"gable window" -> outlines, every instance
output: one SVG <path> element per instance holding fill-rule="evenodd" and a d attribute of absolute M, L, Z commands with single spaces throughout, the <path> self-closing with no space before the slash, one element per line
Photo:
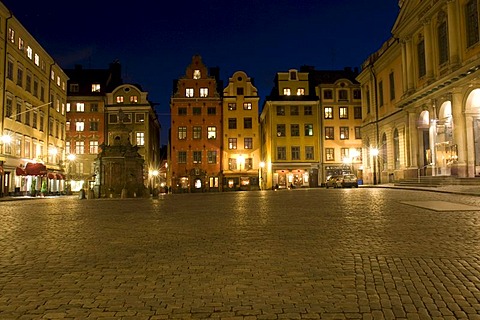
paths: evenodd
<path fill-rule="evenodd" d="M 120 96 L 122 95 L 116 97 L 116 102 L 119 103 L 123 103 L 124 101 L 124 96 Z"/>
<path fill-rule="evenodd" d="M 298 88 L 297 91 L 297 96 L 301 96 L 305 95 L 305 89 L 303 88 Z"/>
<path fill-rule="evenodd" d="M 339 101 L 348 101 L 348 91 L 346 90 L 339 90 Z"/>
<path fill-rule="evenodd" d="M 92 84 L 91 91 L 92 92 L 100 92 L 100 84 Z"/>
<path fill-rule="evenodd" d="M 133 95 L 131 96 L 130 97 L 130 102 L 133 103 L 138 103 L 138 96 L 134 95 Z"/>
<path fill-rule="evenodd" d="M 185 91 L 185 96 L 188 97 L 193 97 L 194 95 L 194 89 L 192 88 L 186 88 Z"/>
<path fill-rule="evenodd" d="M 242 96 L 244 95 L 244 88 L 242 87 L 238 87 L 237 90 L 237 95 Z"/>
<path fill-rule="evenodd" d="M 290 96 L 291 94 L 291 89 L 289 88 L 284 88 L 283 91 L 283 95 Z"/>
<path fill-rule="evenodd" d="M 208 97 L 209 91 L 208 93 L 208 88 L 200 88 L 200 97 Z"/>
<path fill-rule="evenodd" d="M 200 70 L 196 69 L 195 71 L 194 69 L 193 75 L 193 79 L 199 79 L 201 78 L 201 74 Z"/>

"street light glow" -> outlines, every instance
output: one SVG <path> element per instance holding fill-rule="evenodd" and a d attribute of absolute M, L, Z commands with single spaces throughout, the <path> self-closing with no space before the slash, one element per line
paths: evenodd
<path fill-rule="evenodd" d="M 68 154 L 67 156 L 67 160 L 72 161 L 74 161 L 76 159 L 76 155 L 74 154 Z"/>

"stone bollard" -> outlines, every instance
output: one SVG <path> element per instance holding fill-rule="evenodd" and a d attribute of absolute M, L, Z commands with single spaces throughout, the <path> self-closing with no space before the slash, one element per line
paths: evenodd
<path fill-rule="evenodd" d="M 79 193 L 79 197 L 80 201 L 81 199 L 85 199 L 85 191 L 84 189 L 80 189 Z"/>

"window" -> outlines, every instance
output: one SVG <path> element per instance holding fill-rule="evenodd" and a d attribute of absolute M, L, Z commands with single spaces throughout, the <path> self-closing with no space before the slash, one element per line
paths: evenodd
<path fill-rule="evenodd" d="M 81 132 L 84 131 L 85 128 L 84 123 L 83 121 L 78 121 L 75 123 L 76 129 L 77 132 Z"/>
<path fill-rule="evenodd" d="M 324 110 L 324 118 L 327 119 L 333 119 L 333 107 L 325 107 Z"/>
<path fill-rule="evenodd" d="M 394 157 L 394 161 L 395 169 L 400 169 L 400 143 L 398 129 L 395 129 L 394 132 L 393 137 Z"/>
<path fill-rule="evenodd" d="M 193 151 L 193 163 L 202 163 L 202 151 Z"/>
<path fill-rule="evenodd" d="M 395 87 L 394 74 L 392 71 L 389 75 L 389 78 L 390 100 L 394 100 L 395 98 Z"/>
<path fill-rule="evenodd" d="M 96 131 L 94 132 L 98 131 L 99 126 L 99 122 L 97 121 L 90 121 L 89 131 Z"/>
<path fill-rule="evenodd" d="M 119 103 L 123 103 L 124 101 L 124 96 L 120 96 L 122 95 L 116 97 L 116 102 Z"/>
<path fill-rule="evenodd" d="M 7 98 L 6 101 L 6 117 L 8 118 L 12 117 L 13 113 L 13 100 L 11 98 Z"/>
<path fill-rule="evenodd" d="M 424 77 L 426 74 L 426 67 L 425 48 L 425 43 L 423 39 L 417 44 L 418 68 L 418 74 L 419 78 Z"/>
<path fill-rule="evenodd" d="M 32 76 L 28 71 L 26 75 L 25 90 L 28 92 L 32 92 Z"/>
<path fill-rule="evenodd" d="M 33 110 L 32 125 L 33 128 L 37 128 L 38 122 L 38 114 L 37 110 Z"/>
<path fill-rule="evenodd" d="M 245 117 L 244 120 L 244 129 L 251 129 L 253 126 L 253 122 L 251 117 Z"/>
<path fill-rule="evenodd" d="M 33 49 L 29 46 L 27 46 L 27 56 L 29 59 L 33 59 Z"/>
<path fill-rule="evenodd" d="M 216 127 L 214 126 L 211 126 L 207 127 L 207 139 L 216 139 Z"/>
<path fill-rule="evenodd" d="M 100 89 L 100 84 L 92 84 L 91 88 L 91 92 L 98 92 L 102 91 Z"/>
<path fill-rule="evenodd" d="M 69 86 L 71 94 L 72 93 L 78 93 L 79 91 L 79 84 L 77 83 L 71 83 Z"/>
<path fill-rule="evenodd" d="M 350 158 L 349 157 L 349 148 L 341 148 L 341 153 L 340 155 L 342 160 Z"/>
<path fill-rule="evenodd" d="M 313 124 L 305 124 L 304 126 L 304 130 L 305 136 L 313 136 Z"/>
<path fill-rule="evenodd" d="M 180 126 L 178 129 L 178 139 L 181 140 L 185 140 L 187 137 L 187 127 L 185 126 Z"/>
<path fill-rule="evenodd" d="M 379 101 L 379 105 L 381 108 L 384 104 L 384 100 L 383 87 L 383 81 L 379 81 L 378 86 Z"/>
<path fill-rule="evenodd" d="M 292 160 L 300 160 L 300 147 L 298 146 L 292 146 L 291 149 L 291 154 Z"/>
<path fill-rule="evenodd" d="M 75 144 L 75 153 L 78 154 L 84 154 L 84 149 L 85 151 L 84 145 L 84 141 L 76 141 Z"/>
<path fill-rule="evenodd" d="M 244 95 L 244 88 L 242 87 L 238 87 L 237 90 L 237 95 L 242 96 Z"/>
<path fill-rule="evenodd" d="M 281 147 L 277 147 L 277 160 L 286 160 L 286 147 L 282 146 Z"/>
<path fill-rule="evenodd" d="M 354 119 L 362 119 L 362 110 L 361 106 L 355 106 L 354 109 Z"/>
<path fill-rule="evenodd" d="M 343 140 L 348 140 L 349 138 L 349 127 L 340 127 L 340 139 Z"/>
<path fill-rule="evenodd" d="M 76 106 L 76 111 L 79 112 L 84 112 L 85 110 L 85 104 L 83 103 L 77 103 Z"/>
<path fill-rule="evenodd" d="M 290 130 L 291 136 L 300 136 L 299 129 L 299 124 L 291 124 L 290 126 Z"/>
<path fill-rule="evenodd" d="M 145 114 L 143 113 L 136 113 L 135 116 L 135 122 L 138 123 L 144 123 L 145 121 Z"/>
<path fill-rule="evenodd" d="M 26 105 L 28 106 L 26 106 L 25 115 L 25 125 L 29 126 L 30 125 L 31 113 L 31 106 Z"/>
<path fill-rule="evenodd" d="M 290 96 L 291 94 L 291 89 L 289 88 L 284 88 L 283 91 L 283 95 Z"/>
<path fill-rule="evenodd" d="M 279 116 L 284 116 L 285 114 L 285 107 L 283 106 L 277 106 L 276 109 L 276 115 Z"/>
<path fill-rule="evenodd" d="M 144 146 L 145 144 L 145 133 L 143 132 L 136 132 L 136 145 L 139 146 Z"/>
<path fill-rule="evenodd" d="M 30 158 L 31 142 L 26 137 L 24 145 L 24 154 L 25 158 Z"/>
<path fill-rule="evenodd" d="M 297 91 L 297 96 L 301 96 L 305 95 L 305 89 L 303 88 L 298 88 Z"/>
<path fill-rule="evenodd" d="M 134 95 L 130 96 L 130 103 L 138 103 L 138 96 Z"/>
<path fill-rule="evenodd" d="M 333 98 L 333 90 L 327 89 L 326 88 L 323 92 L 323 98 L 326 100 L 332 100 Z"/>
<path fill-rule="evenodd" d="M 216 115 L 216 107 L 208 107 L 207 110 L 207 114 L 210 115 Z"/>
<path fill-rule="evenodd" d="M 286 128 L 285 124 L 277 124 L 277 136 L 280 137 L 285 137 L 286 135 Z"/>
<path fill-rule="evenodd" d="M 45 114 L 42 112 L 40 112 L 39 126 L 39 130 L 43 132 L 44 130 L 44 124 Z"/>
<path fill-rule="evenodd" d="M 339 93 L 339 101 L 348 101 L 348 92 L 349 91 L 341 89 L 343 90 L 339 90 L 338 95 Z"/>
<path fill-rule="evenodd" d="M 193 115 L 201 115 L 202 113 L 202 108 L 200 107 L 193 107 L 192 111 L 193 113 Z"/>
<path fill-rule="evenodd" d="M 23 69 L 19 66 L 17 70 L 17 85 L 21 87 L 23 86 Z"/>
<path fill-rule="evenodd" d="M 334 127 L 325 127 L 325 139 L 328 140 L 334 140 Z"/>
<path fill-rule="evenodd" d="M 9 60 L 7 63 L 7 72 L 6 74 L 7 78 L 13 81 L 14 67 L 13 61 Z"/>
<path fill-rule="evenodd" d="M 290 106 L 290 115 L 296 116 L 299 115 L 299 107 L 297 106 Z"/>
<path fill-rule="evenodd" d="M 185 164 L 187 161 L 187 155 L 186 151 L 179 151 L 177 155 L 178 159 L 178 163 L 180 163 Z"/>
<path fill-rule="evenodd" d="M 228 164 L 229 166 L 229 170 L 237 170 L 237 159 L 233 158 L 229 158 Z"/>
<path fill-rule="evenodd" d="M 228 103 L 228 110 L 231 111 L 236 110 L 236 103 Z"/>
<path fill-rule="evenodd" d="M 466 3 L 465 8 L 466 31 L 467 41 L 467 48 L 479 42 L 479 32 L 478 15 L 477 0 L 471 0 Z"/>
<path fill-rule="evenodd" d="M 199 79 L 201 78 L 201 74 L 200 70 L 196 69 L 195 71 L 194 69 L 193 75 L 193 79 Z"/>
<path fill-rule="evenodd" d="M 218 151 L 207 151 L 207 160 L 208 164 L 216 164 L 217 152 Z"/>
<path fill-rule="evenodd" d="M 297 71 L 293 70 L 292 70 L 290 71 L 289 72 L 289 79 L 292 80 L 297 80 Z"/>
<path fill-rule="evenodd" d="M 35 65 L 39 66 L 40 64 L 40 57 L 39 55 L 35 53 L 34 56 L 34 61 Z"/>
<path fill-rule="evenodd" d="M 340 107 L 339 110 L 339 118 L 342 119 L 348 119 L 348 107 Z"/>
<path fill-rule="evenodd" d="M 253 168 L 253 159 L 251 158 L 247 158 L 246 157 L 244 166 L 246 170 L 249 170 Z"/>
<path fill-rule="evenodd" d="M 18 40 L 18 49 L 21 51 L 25 50 L 24 49 L 24 41 L 23 39 L 19 37 Z"/>
<path fill-rule="evenodd" d="M 229 138 L 228 141 L 228 149 L 232 150 L 237 149 L 237 139 L 235 138 Z"/>
<path fill-rule="evenodd" d="M 237 119 L 235 118 L 229 118 L 228 121 L 228 129 L 236 129 L 237 127 Z"/>
<path fill-rule="evenodd" d="M 198 126 L 194 126 L 193 129 L 193 139 L 201 139 L 202 131 L 202 127 Z"/>
<path fill-rule="evenodd" d="M 33 90 L 32 94 L 36 97 L 38 97 L 38 95 L 39 85 L 38 80 L 35 76 L 33 84 Z"/>
<path fill-rule="evenodd" d="M 89 147 L 89 153 L 92 154 L 98 154 L 98 150 L 99 144 L 97 140 L 93 140 L 89 142 L 90 146 Z"/>
<path fill-rule="evenodd" d="M 194 97 L 194 89 L 192 88 L 186 88 L 185 95 L 187 97 Z"/>
<path fill-rule="evenodd" d="M 306 160 L 314 160 L 314 147 L 312 146 L 305 146 L 305 156 Z"/>
<path fill-rule="evenodd" d="M 65 125 L 66 123 L 66 131 L 70 131 L 71 123 L 70 121 L 66 121 Z"/>
<path fill-rule="evenodd" d="M 359 89 L 354 89 L 353 92 L 353 99 L 358 100 L 362 99 L 361 98 L 361 90 Z"/>
<path fill-rule="evenodd" d="M 15 43 L 15 31 L 11 28 L 9 28 L 8 33 L 8 39 L 11 41 L 9 42 Z"/>
<path fill-rule="evenodd" d="M 187 108 L 185 107 L 179 107 L 178 110 L 178 115 L 185 116 L 183 115 L 187 115 Z"/>
<path fill-rule="evenodd" d="M 334 148 L 325 148 L 325 151 L 326 161 L 333 161 L 335 160 L 334 153 Z"/>
<path fill-rule="evenodd" d="M 250 102 L 246 102 L 244 103 L 243 104 L 243 109 L 246 110 L 252 110 L 252 103 Z"/>
<path fill-rule="evenodd" d="M 439 61 L 439 65 L 442 65 L 448 62 L 448 39 L 447 24 L 446 20 L 443 20 L 439 25 L 437 28 L 438 42 Z"/>
<path fill-rule="evenodd" d="M 253 139 L 251 138 L 244 138 L 244 149 L 253 149 Z"/>
<path fill-rule="evenodd" d="M 311 106 L 304 106 L 304 115 L 313 115 L 313 107 Z"/>
<path fill-rule="evenodd" d="M 200 97 L 208 97 L 208 88 L 200 88 Z"/>
<path fill-rule="evenodd" d="M 23 121 L 22 120 L 22 104 L 19 102 L 18 101 L 16 105 L 17 107 L 15 113 L 15 120 L 19 122 Z"/>

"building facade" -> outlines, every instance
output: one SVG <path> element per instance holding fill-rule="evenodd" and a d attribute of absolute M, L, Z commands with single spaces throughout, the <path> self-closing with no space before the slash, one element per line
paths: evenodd
<path fill-rule="evenodd" d="M 310 85 L 308 72 L 300 72 L 294 68 L 286 72 L 278 72 L 275 79 L 275 86 L 266 100 L 260 117 L 262 137 L 262 161 L 266 164 L 262 174 L 266 188 L 313 187 L 319 186 L 319 171 L 321 147 L 321 126 L 319 106 L 319 99 Z"/>
<path fill-rule="evenodd" d="M 237 190 L 257 190 L 261 187 L 260 183 L 262 163 L 260 154 L 261 146 L 259 120 L 259 99 L 258 92 L 252 81 L 245 72 L 237 71 L 229 78 L 229 82 L 223 92 L 223 133 L 222 137 L 223 143 L 222 170 L 222 191 Z"/>
<path fill-rule="evenodd" d="M 440 176 L 474 177 L 480 175 L 480 146 L 479 133 L 480 105 L 479 101 L 480 85 L 478 78 L 480 70 L 480 38 L 478 1 L 462 0 L 428 2 L 407 0 L 399 3 L 400 11 L 392 30 L 392 38 L 365 62 L 359 77 L 364 95 L 364 101 L 372 114 L 365 118 L 363 139 L 367 150 L 375 152 L 364 159 L 365 166 L 380 183 L 395 180 L 425 175 Z M 389 99 L 392 105 L 383 106 Z"/>
<path fill-rule="evenodd" d="M 98 155 L 100 146 L 106 142 L 105 138 L 107 130 L 105 118 L 105 114 L 106 94 L 123 83 L 121 76 L 121 65 L 117 62 L 110 64 L 108 69 L 86 69 L 79 65 L 72 69 L 66 69 L 65 71 L 69 78 L 68 85 L 66 134 L 67 132 L 66 145 L 66 171 L 67 183 L 72 191 L 78 191 L 89 186 L 95 179 L 95 160 Z"/>
<path fill-rule="evenodd" d="M 220 81 L 218 68 L 207 68 L 199 55 L 195 55 L 182 78 L 175 80 L 170 104 L 171 118 L 168 173 L 171 191 L 176 192 L 197 192 L 220 191 L 222 180 L 221 170 L 222 130 L 222 82 Z"/>
<path fill-rule="evenodd" d="M 65 120 L 67 94 L 66 90 L 67 76 L 52 58 L 1 2 L 0 5 L 0 34 L 1 40 L 4 45 L 0 51 L 0 83 L 1 87 L 0 92 L 1 105 L 0 112 L 0 131 L 1 135 L 0 148 L 0 195 L 25 194 L 35 195 L 41 193 L 59 194 L 64 192 Z"/>

